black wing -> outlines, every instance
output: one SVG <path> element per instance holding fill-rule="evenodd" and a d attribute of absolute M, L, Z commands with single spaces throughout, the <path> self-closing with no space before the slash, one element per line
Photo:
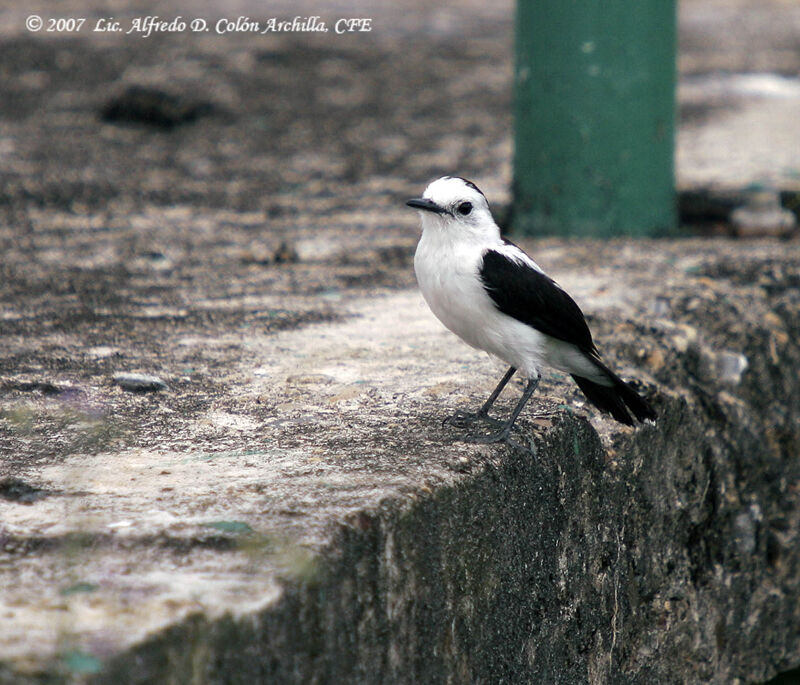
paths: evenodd
<path fill-rule="evenodd" d="M 588 355 L 596 356 L 597 352 L 589 329 L 582 312 L 574 300 L 549 277 L 527 265 L 519 262 L 493 250 L 488 250 L 484 256 L 480 276 L 486 290 L 500 311 L 554 338 L 574 344 Z"/>

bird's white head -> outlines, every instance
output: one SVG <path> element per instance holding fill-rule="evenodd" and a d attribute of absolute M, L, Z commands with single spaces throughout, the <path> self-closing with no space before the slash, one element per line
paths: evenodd
<path fill-rule="evenodd" d="M 423 233 L 429 230 L 445 233 L 451 240 L 473 239 L 479 241 L 495 241 L 500 239 L 500 231 L 493 219 L 485 196 L 475 184 L 460 177 L 445 176 L 431 183 L 425 190 L 422 197 L 409 200 L 405 204 L 421 211 Z"/>

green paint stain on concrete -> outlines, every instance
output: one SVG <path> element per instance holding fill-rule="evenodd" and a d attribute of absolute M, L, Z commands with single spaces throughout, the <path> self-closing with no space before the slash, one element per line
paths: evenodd
<path fill-rule="evenodd" d="M 87 582 L 78 582 L 68 587 L 64 588 L 59 592 L 63 596 L 69 596 L 74 594 L 95 592 L 98 588 L 98 585 Z"/>
<path fill-rule="evenodd" d="M 212 528 L 224 532 L 241 534 L 246 533 L 252 533 L 253 531 L 250 525 L 245 522 L 239 521 L 216 521 L 214 522 L 210 522 L 203 524 L 207 527 Z"/>
<path fill-rule="evenodd" d="M 64 664 L 69 671 L 75 674 L 81 674 L 88 675 L 98 673 L 102 667 L 102 662 L 95 657 L 79 650 L 74 650 L 64 655 L 63 660 Z"/>

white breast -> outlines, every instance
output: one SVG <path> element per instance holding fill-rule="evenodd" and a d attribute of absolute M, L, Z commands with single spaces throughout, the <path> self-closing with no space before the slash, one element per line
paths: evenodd
<path fill-rule="evenodd" d="M 477 277 L 477 272 L 481 256 L 480 251 L 462 246 L 448 246 L 447 250 L 432 249 L 431 241 L 424 234 L 416 251 L 414 263 L 416 274 L 421 291 L 429 307 L 445 326 L 475 347 L 481 347 L 480 322 L 477 320 L 481 313 L 481 304 L 485 297 Z"/>
<path fill-rule="evenodd" d="M 530 327 L 499 312 L 481 283 L 479 272 L 485 247 L 468 243 L 444 244 L 440 236 L 426 233 L 422 237 L 417 248 L 414 262 L 418 283 L 424 298 L 434 314 L 445 326 L 468 344 L 498 357 L 528 375 L 535 375 L 544 360 L 542 354 L 546 337 Z"/>

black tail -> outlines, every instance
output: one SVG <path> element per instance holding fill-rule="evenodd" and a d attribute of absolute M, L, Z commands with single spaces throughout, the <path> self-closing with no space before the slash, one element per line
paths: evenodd
<path fill-rule="evenodd" d="M 644 398 L 639 395 L 630 385 L 621 379 L 603 365 L 597 364 L 606 373 L 613 384 L 609 386 L 600 385 L 586 378 L 574 375 L 572 376 L 575 381 L 588 400 L 599 409 L 611 414 L 618 421 L 624 424 L 633 426 L 634 422 L 628 410 L 630 410 L 639 421 L 656 420 L 656 413 Z"/>

